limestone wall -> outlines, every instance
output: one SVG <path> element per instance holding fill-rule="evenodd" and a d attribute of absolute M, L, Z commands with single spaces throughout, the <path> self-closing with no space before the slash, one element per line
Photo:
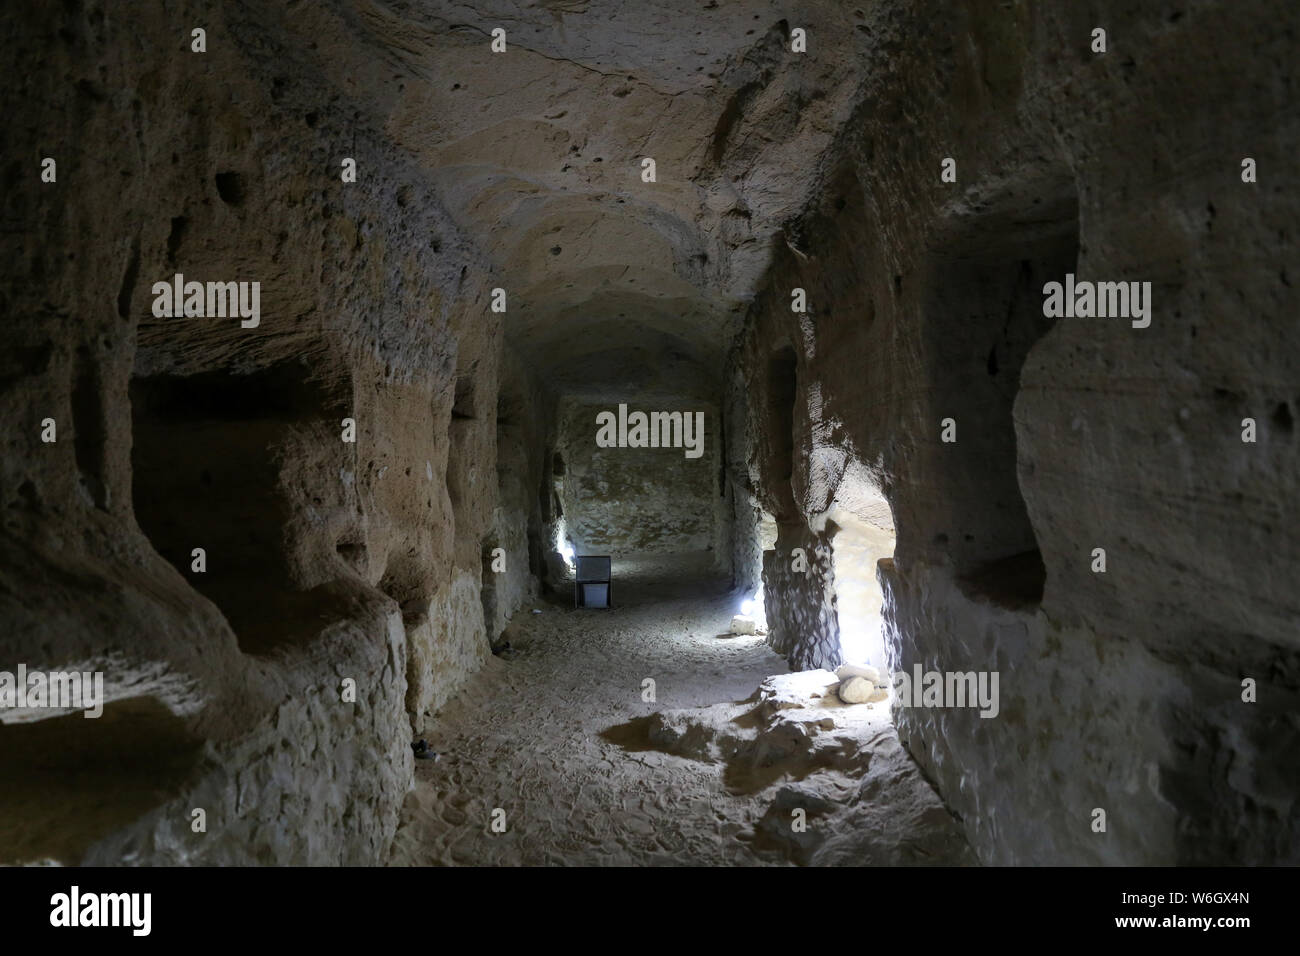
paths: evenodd
<path fill-rule="evenodd" d="M 479 553 L 497 505 L 494 452 L 500 319 L 488 310 L 489 267 L 444 211 L 426 178 L 319 68 L 331 53 L 295 33 L 293 14 L 265 4 L 182 3 L 157 11 L 19 2 L 5 7 L 0 26 L 25 42 L 6 46 L 7 72 L 22 82 L 6 88 L 6 159 L 15 169 L 3 245 L 6 342 L 0 399 L 7 443 L 0 468 L 6 527 L 0 539 L 0 669 L 82 667 L 104 671 L 110 705 L 99 721 L 7 711 L 0 732 L 0 861 L 362 864 L 383 861 L 411 775 L 410 731 L 486 657 Z M 152 284 L 180 272 L 189 280 L 260 281 L 260 324 L 243 329 L 238 318 L 156 317 Z M 43 155 L 57 158 L 57 183 L 42 184 L 32 164 Z M 207 53 L 189 53 L 190 28 L 207 29 Z M 357 159 L 357 182 L 340 180 L 342 157 Z M 57 441 L 40 440 L 45 418 L 56 421 Z M 192 549 L 205 548 L 206 570 L 194 571 Z M 206 831 L 193 831 L 194 809 L 205 811 Z M 345 418 L 355 420 L 355 442 L 344 441 Z M 25 57 L 40 48 L 39 71 Z"/>
<path fill-rule="evenodd" d="M 597 443 L 597 415 L 607 410 L 617 415 L 619 402 L 597 403 L 567 400 L 560 404 L 556 450 L 562 460 L 561 498 L 567 530 L 579 553 L 605 554 L 666 553 L 709 550 L 716 546 L 716 527 L 719 517 L 719 454 L 718 413 L 715 405 L 687 399 L 670 405 L 652 399 L 647 402 L 626 401 L 627 411 L 703 413 L 704 431 L 702 439 L 693 431 L 700 457 L 688 457 L 686 447 L 600 447 Z"/>
<path fill-rule="evenodd" d="M 8 3 L 3 160 L 10 184 L 0 245 L 1 354 L 0 667 L 102 669 L 111 701 L 101 721 L 5 711 L 0 739 L 0 818 L 0 861 L 372 863 L 383 860 L 411 774 L 408 737 L 425 729 L 525 601 L 564 573 L 551 549 L 562 517 L 582 551 L 712 550 L 745 593 L 764 580 L 771 642 L 801 668 L 838 663 L 842 611 L 878 605 L 842 580 L 878 552 L 885 651 L 894 666 L 996 669 L 1003 675 L 1000 716 L 899 708 L 898 729 L 988 862 L 1297 862 L 1300 545 L 1289 524 L 1300 455 L 1293 188 L 1295 4 L 927 1 L 853 6 L 810 0 L 788 16 L 722 3 L 698 11 L 698 39 L 683 41 L 680 15 L 650 3 L 554 11 L 512 6 L 510 58 L 493 59 L 482 26 L 422 4 L 185 2 L 158 4 Z M 595 409 L 705 410 L 706 453 L 594 447 Z M 1152 323 L 1044 316 L 1041 287 L 1068 272 L 1085 280 L 1151 282 Z M 258 281 L 260 320 L 155 314 L 154 282 Z M 806 54 L 790 49 L 792 22 L 812 39 Z M 1258 703 L 1241 702 L 1242 679 L 1257 681 Z M 57 159 L 57 182 L 40 181 L 45 156 Z M 651 149 L 659 178 L 640 176 Z"/>
<path fill-rule="evenodd" d="M 895 666 L 1001 671 L 1002 714 L 991 720 L 963 711 L 896 708 L 900 733 L 965 824 L 975 849 L 987 862 L 1296 862 L 1300 854 L 1294 793 L 1300 778 L 1293 714 L 1300 686 L 1296 641 L 1298 545 L 1280 510 L 1296 471 L 1297 341 L 1293 279 L 1295 196 L 1283 177 L 1298 121 L 1286 91 L 1297 11 L 1290 5 L 1206 3 L 1176 11 L 1125 3 L 1050 5 L 935 2 L 873 7 L 862 26 L 877 57 L 835 160 L 822 166 L 820 199 L 790 228 L 732 359 L 747 392 L 759 501 L 797 525 L 783 540 L 804 541 L 831 508 L 883 495 L 898 535 L 895 555 L 882 566 L 886 643 Z M 773 642 L 803 661 L 835 643 L 837 623 L 817 579 L 765 572 Z M 1152 282 L 1151 326 L 1114 318 L 1043 318 L 1042 284 L 1068 271 L 1083 279 Z M 795 388 L 778 353 L 783 341 L 795 346 Z M 1242 183 L 1243 157 L 1276 174 Z M 791 313 L 791 289 L 807 290 L 808 314 Z M 1108 53 L 1090 52 L 1091 30 L 1107 29 Z M 1242 702 L 1242 679 L 1258 681 L 1258 704 Z M 1258 442 L 1242 443 L 1244 417 L 1258 421 Z M 956 159 L 957 182 L 940 181 L 943 158 Z M 1094 809 L 1107 810 L 1109 830 L 1093 832 Z M 1092 572 L 1097 547 L 1107 550 L 1106 573 Z M 956 442 L 942 441 L 943 419 L 954 419 Z"/>

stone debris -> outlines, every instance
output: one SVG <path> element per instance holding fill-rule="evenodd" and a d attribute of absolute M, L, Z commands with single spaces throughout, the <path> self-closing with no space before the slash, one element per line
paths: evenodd
<path fill-rule="evenodd" d="M 729 632 L 734 635 L 753 635 L 757 633 L 757 622 L 751 617 L 739 614 L 732 617 L 729 629 Z"/>
<path fill-rule="evenodd" d="M 440 755 L 430 747 L 425 739 L 422 738 L 412 743 L 412 747 L 413 753 L 416 759 L 423 760 L 436 761 L 440 759 Z"/>
<path fill-rule="evenodd" d="M 875 691 L 875 687 L 871 682 L 860 676 L 852 676 L 841 682 L 838 691 L 839 699 L 848 704 L 868 703 Z"/>
<path fill-rule="evenodd" d="M 439 715 L 436 741 L 447 755 L 434 774 L 420 764 L 396 840 L 394 864 L 542 865 L 561 860 L 570 865 L 718 865 L 928 862 L 973 863 L 960 829 L 897 740 L 885 707 L 845 707 L 834 694 L 838 678 L 830 671 L 783 673 L 785 663 L 762 642 L 715 640 L 733 614 L 726 594 L 640 601 L 636 582 L 627 583 L 617 628 L 605 617 L 552 614 L 515 624 L 511 641 L 530 650 L 509 668 L 510 692 L 503 693 L 503 668 L 491 662 Z M 486 820 L 503 795 L 526 810 L 527 823 L 502 836 L 465 822 Z M 647 674 L 655 678 L 661 703 L 628 702 Z M 792 811 L 806 809 L 807 831 L 791 830 Z M 685 563 L 680 557 L 662 563 L 670 573 Z"/>

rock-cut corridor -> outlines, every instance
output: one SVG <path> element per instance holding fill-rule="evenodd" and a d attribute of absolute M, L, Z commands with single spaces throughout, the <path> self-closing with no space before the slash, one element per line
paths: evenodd
<path fill-rule="evenodd" d="M 1300 331 L 1297 284 L 1300 5 L 1288 0 L 191 0 L 7 0 L 0 12 L 5 194 L 0 262 L 0 866 L 385 867 L 493 865 L 700 865 L 1263 866 L 1300 863 L 1300 532 Z"/>

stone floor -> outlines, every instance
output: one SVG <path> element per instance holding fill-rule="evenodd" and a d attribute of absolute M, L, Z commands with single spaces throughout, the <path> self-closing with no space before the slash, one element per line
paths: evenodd
<path fill-rule="evenodd" d="M 392 857 L 393 864 L 596 865 L 973 863 L 961 831 L 898 742 L 885 704 L 845 706 L 833 695 L 834 676 L 825 672 L 792 673 L 759 637 L 730 636 L 727 626 L 740 601 L 708 569 L 708 555 L 676 556 L 615 562 L 614 609 L 579 611 L 558 602 L 523 607 L 504 636 L 513 647 L 509 658 L 494 657 L 440 714 L 427 738 L 441 758 L 416 763 L 416 785 L 406 802 Z M 654 702 L 642 699 L 645 679 L 654 680 Z"/>

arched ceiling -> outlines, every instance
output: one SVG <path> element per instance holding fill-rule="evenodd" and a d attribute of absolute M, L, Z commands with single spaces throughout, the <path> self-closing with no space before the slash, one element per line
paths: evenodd
<path fill-rule="evenodd" d="M 779 225 L 801 208 L 856 94 L 854 12 L 833 2 L 799 3 L 797 11 L 771 0 L 535 0 L 336 2 L 302 11 L 301 28 L 321 37 L 321 70 L 374 109 L 391 139 L 413 152 L 438 185 L 450 212 L 488 255 L 508 293 L 507 340 L 528 366 L 557 392 L 595 394 L 630 390 L 716 387 L 722 358 L 767 263 Z M 788 31 L 797 26 L 808 31 L 809 54 L 792 53 Z M 506 29 L 507 53 L 490 52 L 491 30 Z M 655 159 L 657 182 L 642 181 L 642 158 Z"/>

